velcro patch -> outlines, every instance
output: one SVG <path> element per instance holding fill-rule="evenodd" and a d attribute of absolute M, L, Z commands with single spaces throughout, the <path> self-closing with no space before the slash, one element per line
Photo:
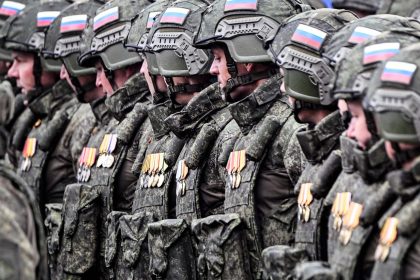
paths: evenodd
<path fill-rule="evenodd" d="M 165 11 L 160 20 L 160 23 L 171 23 L 178 24 L 182 25 L 190 12 L 190 10 L 185 8 L 174 7 L 170 7 Z"/>
<path fill-rule="evenodd" d="M 299 24 L 293 35 L 291 39 L 293 41 L 307 46 L 318 51 L 321 47 L 327 35 L 328 34 L 320 30 L 307 25 L 301 24 Z"/>
<path fill-rule="evenodd" d="M 349 43 L 358 44 L 363 42 L 371 38 L 378 36 L 382 32 L 373 29 L 360 26 L 357 26 L 354 30 L 351 36 L 348 41 Z"/>
<path fill-rule="evenodd" d="M 68 16 L 62 18 L 60 28 L 60 32 L 63 33 L 75 31 L 81 31 L 85 29 L 86 28 L 87 20 L 87 15 L 83 14 L 82 15 L 78 15 Z"/>
<path fill-rule="evenodd" d="M 396 42 L 392 43 L 382 43 L 369 46 L 365 47 L 364 51 L 363 62 L 364 65 L 380 61 L 383 61 L 390 58 L 399 53 L 400 47 L 400 43 Z"/>
<path fill-rule="evenodd" d="M 393 82 L 408 85 L 410 84 L 413 76 L 417 68 L 417 65 L 409 63 L 404 62 L 388 61 L 385 65 L 384 69 L 382 73 L 381 78 L 382 81 Z"/>
<path fill-rule="evenodd" d="M 258 0 L 226 0 L 225 4 L 224 11 L 245 10 L 252 10 L 256 11 L 257 9 Z"/>
<path fill-rule="evenodd" d="M 150 12 L 148 16 L 146 27 L 148 29 L 150 29 L 153 25 L 153 24 L 158 16 L 161 12 L 162 11 L 157 11 L 155 12 Z"/>
<path fill-rule="evenodd" d="M 1 6 L 0 9 L 0 14 L 8 16 L 12 16 L 17 14 L 24 9 L 26 5 L 18 2 L 10 1 L 4 1 Z"/>
<path fill-rule="evenodd" d="M 44 11 L 42 12 L 38 12 L 37 17 L 37 27 L 48 27 L 60 13 L 60 11 Z"/>
<path fill-rule="evenodd" d="M 94 17 L 94 31 L 95 31 L 99 28 L 106 25 L 119 19 L 119 7 L 117 6 L 110 9 L 104 11 L 98 14 Z"/>

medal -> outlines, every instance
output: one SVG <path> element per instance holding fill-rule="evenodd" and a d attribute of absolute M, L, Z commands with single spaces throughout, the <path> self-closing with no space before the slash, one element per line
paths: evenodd
<path fill-rule="evenodd" d="M 100 168 L 99 167 L 103 166 L 104 159 L 104 155 L 109 144 L 109 134 L 105 134 L 103 139 L 99 148 L 99 155 L 96 166 L 96 167 Z"/>
<path fill-rule="evenodd" d="M 114 151 L 116 147 L 117 141 L 117 134 L 111 134 L 110 136 L 110 140 L 107 152 L 107 162 L 106 166 L 107 168 L 111 168 L 115 160 L 114 156 L 112 154 Z"/>
<path fill-rule="evenodd" d="M 39 119 L 35 122 L 34 127 L 35 128 L 36 128 L 40 126 L 42 122 L 42 121 L 43 120 Z"/>
<path fill-rule="evenodd" d="M 385 262 L 388 257 L 392 244 L 394 243 L 398 236 L 398 224 L 399 220 L 397 218 L 393 217 L 388 217 L 386 220 L 384 225 L 381 230 L 379 243 L 376 249 L 375 254 L 375 260 L 383 262 Z"/>
<path fill-rule="evenodd" d="M 238 151 L 239 162 L 238 166 L 237 175 L 236 177 L 235 188 L 239 188 L 241 181 L 241 176 L 240 174 L 244 167 L 245 167 L 246 163 L 246 152 L 245 150 L 242 150 Z"/>
<path fill-rule="evenodd" d="M 337 231 L 340 231 L 342 226 L 343 221 L 342 219 L 343 217 L 347 212 L 349 208 L 351 201 L 351 193 L 349 192 L 344 192 L 342 193 L 337 193 L 332 209 L 332 214 L 334 218 L 333 228 Z"/>
<path fill-rule="evenodd" d="M 311 192 L 312 183 L 303 183 L 305 184 L 301 184 L 301 186 L 298 197 L 298 204 L 300 208 L 299 220 L 303 222 L 308 222 L 310 218 L 310 207 L 309 207 L 313 200 L 313 196 Z"/>
<path fill-rule="evenodd" d="M 363 205 L 359 204 L 360 203 L 351 202 L 348 210 L 346 214 L 344 215 L 343 220 L 343 227 L 340 232 L 339 240 L 343 245 L 347 245 L 351 239 L 352 233 L 357 227 L 358 226 L 360 221 L 360 217 L 362 213 L 363 207 Z"/>
<path fill-rule="evenodd" d="M 227 163 L 226 168 L 228 175 L 229 179 L 229 183 L 232 189 L 233 187 L 233 176 L 232 172 L 233 168 L 233 156 L 234 152 L 231 152 L 229 156 L 229 158 Z"/>
<path fill-rule="evenodd" d="M 85 158 L 87 148 L 85 147 L 84 147 L 81 154 L 79 158 L 79 166 L 77 174 L 77 180 L 79 183 L 82 179 L 82 174 L 84 162 L 84 156 Z"/>
<path fill-rule="evenodd" d="M 36 151 L 36 146 L 37 142 L 36 138 L 27 138 L 25 142 L 24 147 L 22 154 L 24 158 L 24 159 L 21 166 L 21 170 L 24 172 L 29 171 L 31 167 L 31 159 L 34 155 Z"/>
<path fill-rule="evenodd" d="M 177 186 L 177 194 L 181 196 L 184 196 L 186 192 L 186 185 L 185 180 L 188 174 L 188 168 L 185 162 L 185 160 L 179 160 L 178 163 L 176 175 L 177 182 L 179 183 Z"/>

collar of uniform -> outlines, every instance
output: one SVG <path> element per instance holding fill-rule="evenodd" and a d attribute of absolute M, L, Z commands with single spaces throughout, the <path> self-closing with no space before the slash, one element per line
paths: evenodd
<path fill-rule="evenodd" d="M 136 103 L 141 102 L 149 103 L 150 101 L 146 97 L 150 96 L 146 80 L 140 73 L 134 75 L 127 80 L 124 86 L 117 90 L 110 96 L 104 101 L 106 105 L 112 114 L 118 121 L 122 121 L 126 116 L 134 107 Z"/>
<path fill-rule="evenodd" d="M 392 163 L 389 159 L 386 154 L 385 145 L 385 141 L 382 139 L 373 144 L 368 150 L 362 150 L 357 147 L 354 148 L 353 153 L 355 164 L 358 171 L 363 180 L 369 183 L 375 182 L 383 178 L 386 173 L 392 168 Z"/>
<path fill-rule="evenodd" d="M 170 100 L 165 101 L 165 102 L 151 106 L 148 111 L 148 115 L 151 123 L 154 134 L 154 139 L 159 139 L 168 133 L 169 133 L 170 130 L 168 126 L 164 121 L 167 117 L 176 112 L 175 108 Z"/>
<path fill-rule="evenodd" d="M 331 152 L 334 149 L 339 145 L 339 138 L 341 134 L 345 129 L 342 123 L 341 118 L 340 112 L 337 110 L 327 116 L 319 123 L 312 129 L 308 129 L 297 133 L 297 137 L 303 152 L 308 161 L 312 164 L 318 163 L 326 158 Z"/>
<path fill-rule="evenodd" d="M 52 93 L 51 95 L 52 88 L 50 88 L 45 90 L 41 93 L 40 94 L 38 93 L 36 97 L 29 103 L 29 107 L 35 116 L 39 119 L 45 118 L 48 114 L 48 108 L 52 98 Z M 35 93 L 37 91 L 31 91 L 29 94 Z"/>
<path fill-rule="evenodd" d="M 387 176 L 387 180 L 394 192 L 400 196 L 403 201 L 406 201 L 410 200 L 419 193 L 420 189 L 420 183 L 416 180 L 411 171 L 399 170 L 388 172 Z"/>
<path fill-rule="evenodd" d="M 105 104 L 106 96 L 103 97 L 98 99 L 97 99 L 90 103 L 90 105 L 92 109 L 92 111 L 96 119 L 99 123 L 104 124 L 108 123 L 110 120 L 110 115 L 109 110 Z"/>
<path fill-rule="evenodd" d="M 237 102 L 230 105 L 229 109 L 233 118 L 234 118 L 241 130 L 243 134 L 247 134 L 251 129 L 255 125 L 264 117 L 271 106 L 275 101 L 281 97 L 280 90 L 280 80 L 278 75 L 277 75 L 270 78 L 261 85 L 255 91 L 245 98 Z"/>
<path fill-rule="evenodd" d="M 218 84 L 214 83 L 206 88 L 198 94 L 179 112 L 171 115 L 165 121 L 168 126 L 178 137 L 183 138 L 187 137 L 193 133 L 203 122 L 207 121 L 207 117 L 213 113 L 227 106 L 227 104 L 222 99 L 219 90 Z"/>

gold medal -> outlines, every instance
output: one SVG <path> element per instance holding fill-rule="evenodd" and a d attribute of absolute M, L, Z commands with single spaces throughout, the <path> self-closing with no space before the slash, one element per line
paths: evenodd
<path fill-rule="evenodd" d="M 398 236 L 398 225 L 399 221 L 397 218 L 393 217 L 388 217 L 386 220 L 384 225 L 381 230 L 379 243 L 376 249 L 375 254 L 375 259 L 378 261 L 385 262 L 388 257 L 392 244 L 394 243 Z"/>
<path fill-rule="evenodd" d="M 363 210 L 363 205 L 358 203 L 352 202 L 351 201 L 349 208 L 347 212 L 343 218 L 343 227 L 341 231 L 344 233 L 340 233 L 341 238 L 341 242 L 344 246 L 348 244 L 351 238 L 352 232 L 356 229 L 359 224 L 361 215 Z"/>

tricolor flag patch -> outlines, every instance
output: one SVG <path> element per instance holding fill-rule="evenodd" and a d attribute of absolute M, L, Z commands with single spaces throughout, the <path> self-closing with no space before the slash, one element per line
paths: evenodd
<path fill-rule="evenodd" d="M 257 10 L 257 6 L 258 0 L 226 0 L 225 4 L 224 11 L 243 10 Z"/>
<path fill-rule="evenodd" d="M 157 17 L 161 12 L 159 11 L 155 12 L 150 12 L 148 16 L 146 27 L 148 29 L 150 29 L 153 25 L 154 22 Z"/>
<path fill-rule="evenodd" d="M 390 58 L 399 53 L 400 47 L 400 43 L 380 43 L 382 44 L 377 44 L 365 47 L 364 51 L 363 62 L 364 65 L 380 61 L 383 61 Z"/>
<path fill-rule="evenodd" d="M 348 41 L 349 43 L 358 44 L 363 42 L 371 38 L 378 36 L 381 32 L 376 30 L 360 26 L 357 26 L 354 30 L 351 36 Z"/>
<path fill-rule="evenodd" d="M 117 6 L 110 9 L 104 11 L 98 14 L 94 17 L 94 29 L 95 31 L 99 28 L 107 24 L 115 21 L 119 19 L 119 7 Z"/>
<path fill-rule="evenodd" d="M 327 33 L 324 32 L 318 29 L 303 24 L 299 24 L 293 35 L 291 39 L 293 41 L 307 46 L 316 50 L 320 49 L 326 37 Z"/>
<path fill-rule="evenodd" d="M 8 16 L 12 16 L 17 14 L 22 10 L 24 9 L 26 5 L 18 2 L 10 1 L 4 1 L 1 6 L 0 9 L 0 14 Z"/>
<path fill-rule="evenodd" d="M 160 20 L 161 23 L 173 23 L 182 25 L 190 12 L 190 10 L 185 8 L 171 7 L 165 11 Z"/>
<path fill-rule="evenodd" d="M 37 27 L 48 27 L 60 13 L 59 11 L 44 11 L 42 12 L 38 12 L 37 17 Z"/>
<path fill-rule="evenodd" d="M 413 76 L 417 68 L 417 65 L 409 63 L 404 62 L 388 61 L 385 65 L 384 69 L 382 73 L 381 78 L 382 81 L 393 82 L 408 85 L 410 84 Z"/>
<path fill-rule="evenodd" d="M 61 21 L 60 29 L 60 33 L 63 33 L 75 31 L 81 31 L 85 29 L 86 28 L 87 20 L 87 15 L 83 14 L 81 15 L 76 15 L 63 17 Z"/>

